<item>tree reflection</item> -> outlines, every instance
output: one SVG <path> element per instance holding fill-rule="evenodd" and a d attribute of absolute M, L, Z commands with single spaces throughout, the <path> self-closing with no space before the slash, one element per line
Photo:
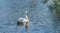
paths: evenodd
<path fill-rule="evenodd" d="M 60 0 L 53 0 L 54 4 L 55 2 L 54 8 L 56 11 L 57 16 L 60 16 Z"/>

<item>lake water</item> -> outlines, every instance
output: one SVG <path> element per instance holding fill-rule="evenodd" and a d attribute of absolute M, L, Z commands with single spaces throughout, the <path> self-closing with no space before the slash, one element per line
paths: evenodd
<path fill-rule="evenodd" d="M 55 11 L 49 6 L 52 6 L 53 3 L 52 0 L 45 0 L 47 1 L 41 0 L 0 0 L 0 33 L 56 33 L 56 29 L 55 24 L 56 20 L 55 19 Z M 29 19 L 28 26 L 22 25 L 24 26 L 19 26 L 21 25 L 17 26 L 17 19 L 20 17 L 24 17 L 25 12 L 27 9 L 28 13 L 28 17 Z"/>

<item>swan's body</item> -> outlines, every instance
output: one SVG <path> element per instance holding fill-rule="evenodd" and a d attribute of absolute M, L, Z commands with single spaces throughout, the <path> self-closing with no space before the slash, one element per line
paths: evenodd
<path fill-rule="evenodd" d="M 20 18 L 19 17 L 18 22 L 27 23 L 29 21 L 25 18 Z"/>
<path fill-rule="evenodd" d="M 18 19 L 17 24 L 27 24 L 29 20 L 28 19 L 28 14 L 26 10 L 25 18 L 20 18 Z"/>

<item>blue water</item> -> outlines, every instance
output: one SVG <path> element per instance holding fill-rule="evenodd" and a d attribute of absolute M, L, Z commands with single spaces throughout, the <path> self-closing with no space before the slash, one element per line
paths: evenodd
<path fill-rule="evenodd" d="M 55 23 L 54 19 L 55 21 L 54 17 L 55 15 L 53 9 L 52 9 L 48 6 L 52 6 L 53 2 L 51 0 L 47 0 L 44 4 L 44 0 L 0 0 L 0 33 L 56 33 L 55 30 Z M 17 26 L 17 19 L 20 17 L 24 17 L 25 12 L 27 9 L 29 16 L 28 14 L 29 20 L 27 28 L 28 27 L 27 29 L 25 26 Z"/>

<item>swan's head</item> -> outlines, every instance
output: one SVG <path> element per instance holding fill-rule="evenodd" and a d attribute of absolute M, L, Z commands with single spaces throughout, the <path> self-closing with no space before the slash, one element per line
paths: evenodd
<path fill-rule="evenodd" d="M 27 10 L 26 13 L 28 13 Z"/>
<path fill-rule="evenodd" d="M 28 11 L 26 11 L 26 15 L 28 15 Z"/>

